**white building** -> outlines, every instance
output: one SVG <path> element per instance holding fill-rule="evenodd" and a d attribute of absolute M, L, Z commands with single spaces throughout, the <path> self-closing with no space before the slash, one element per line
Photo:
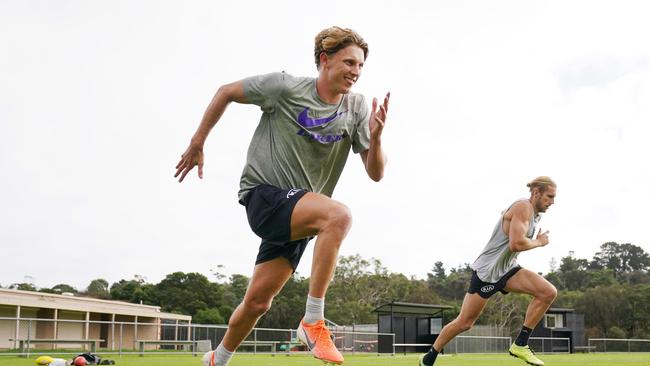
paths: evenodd
<path fill-rule="evenodd" d="M 161 312 L 158 306 L 141 305 L 124 302 L 36 292 L 5 289 L 0 289 L 0 350 L 17 348 L 20 340 L 32 339 L 49 340 L 96 340 L 100 348 L 112 349 L 135 348 L 135 340 L 161 340 L 164 331 L 168 339 L 189 339 L 188 325 L 191 321 L 191 316 Z M 58 346 L 55 341 L 48 343 L 34 343 L 34 348 L 50 348 Z M 66 348 L 74 346 L 66 343 Z"/>

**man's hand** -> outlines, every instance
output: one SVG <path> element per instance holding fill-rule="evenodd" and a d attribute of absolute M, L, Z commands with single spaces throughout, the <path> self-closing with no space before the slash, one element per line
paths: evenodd
<path fill-rule="evenodd" d="M 198 165 L 198 175 L 201 180 L 203 177 L 203 166 L 204 160 L 202 146 L 199 146 L 190 144 L 190 145 L 187 149 L 182 155 L 181 159 L 175 168 L 177 169 L 174 177 L 178 177 L 180 173 L 179 182 L 182 182 L 187 174 L 193 169 L 193 167 Z"/>
<path fill-rule="evenodd" d="M 546 246 L 549 242 L 548 234 L 549 232 L 548 230 L 544 232 L 543 232 L 540 227 L 540 230 L 536 238 L 540 243 L 540 247 L 542 247 Z"/>
<path fill-rule="evenodd" d="M 384 128 L 386 120 L 388 107 L 389 104 L 390 92 L 386 94 L 383 104 L 379 106 L 379 109 L 377 109 L 378 103 L 377 98 L 373 98 L 371 114 L 369 120 L 369 128 L 370 132 L 371 142 L 380 142 L 380 138 Z"/>

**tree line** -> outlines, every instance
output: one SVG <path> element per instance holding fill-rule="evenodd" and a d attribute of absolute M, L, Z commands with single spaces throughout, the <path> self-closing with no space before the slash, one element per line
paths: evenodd
<path fill-rule="evenodd" d="M 591 260 L 578 258 L 571 252 L 558 262 L 552 261 L 549 272 L 544 277 L 558 288 L 558 296 L 552 307 L 570 308 L 585 316 L 586 337 L 633 338 L 650 338 L 650 255 L 634 244 L 603 243 Z M 445 312 L 445 322 L 458 315 L 471 276 L 471 270 L 467 264 L 447 270 L 442 262 L 436 262 L 424 280 L 389 271 L 378 259 L 365 259 L 358 255 L 341 256 L 326 299 L 326 317 L 335 323 L 344 325 L 376 323 L 377 319 L 374 308 L 393 301 L 430 304 L 452 305 L 453 309 Z M 83 296 L 160 306 L 162 311 L 190 315 L 196 324 L 225 324 L 236 307 L 242 300 L 250 278 L 238 273 L 228 277 L 214 270 L 212 280 L 200 273 L 173 272 L 157 284 L 149 283 L 140 275 L 128 280 L 124 279 L 110 285 L 105 279 L 94 279 L 83 292 L 65 284 L 39 289 L 29 283 L 17 283 L 7 287 L 16 289 L 54 293 L 70 292 Z M 261 319 L 257 326 L 272 328 L 294 328 L 303 315 L 309 279 L 296 274 L 288 282 L 282 291 L 275 299 L 272 308 Z M 477 324 L 508 327 L 514 335 L 520 329 L 530 297 L 520 294 L 498 295 L 492 298 Z"/>

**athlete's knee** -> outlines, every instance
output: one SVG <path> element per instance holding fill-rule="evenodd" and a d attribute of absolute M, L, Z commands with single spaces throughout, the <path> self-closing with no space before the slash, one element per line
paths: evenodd
<path fill-rule="evenodd" d="M 352 214 L 350 209 L 346 205 L 337 202 L 333 207 L 328 213 L 327 223 L 323 229 L 329 231 L 334 232 L 342 236 L 346 236 L 352 225 Z"/>
<path fill-rule="evenodd" d="M 553 302 L 557 296 L 558 292 L 556 288 L 556 287 L 551 284 L 548 285 L 550 286 L 545 287 L 538 297 L 538 298 L 544 302 L 549 304 Z"/>
<path fill-rule="evenodd" d="M 462 318 L 460 317 L 458 318 L 457 319 L 457 326 L 460 331 L 460 332 L 464 332 L 472 328 L 475 322 L 475 319 Z"/>
<path fill-rule="evenodd" d="M 260 317 L 266 313 L 270 309 L 272 302 L 272 298 L 268 299 L 259 297 L 252 297 L 248 299 L 245 299 L 242 305 L 247 314 L 253 316 Z"/>

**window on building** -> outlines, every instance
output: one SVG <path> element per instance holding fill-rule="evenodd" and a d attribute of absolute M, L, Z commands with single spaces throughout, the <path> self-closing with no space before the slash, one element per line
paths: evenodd
<path fill-rule="evenodd" d="M 557 328 L 562 328 L 564 327 L 562 314 L 546 314 L 545 317 L 545 327 L 550 329 Z"/>
<path fill-rule="evenodd" d="M 442 318 L 431 318 L 430 325 L 430 334 L 438 334 L 441 332 L 442 328 Z"/>

